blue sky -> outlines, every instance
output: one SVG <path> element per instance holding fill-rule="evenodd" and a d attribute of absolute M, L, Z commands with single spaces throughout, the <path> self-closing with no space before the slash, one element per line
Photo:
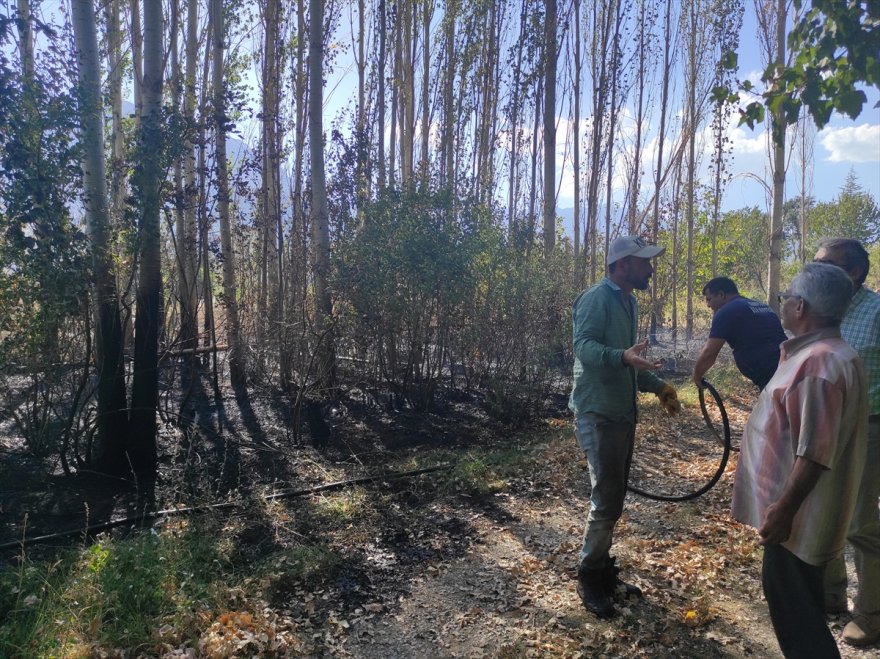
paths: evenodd
<path fill-rule="evenodd" d="M 805 194 L 819 201 L 831 201 L 836 197 L 850 173 L 854 173 L 860 185 L 880 203 L 880 108 L 875 107 L 880 99 L 880 92 L 874 88 L 865 90 L 869 100 L 856 120 L 835 114 L 828 125 L 818 133 L 812 125 L 807 131 L 807 150 L 812 152 L 807 160 Z M 726 130 L 732 149 L 732 155 L 728 163 L 731 179 L 724 192 L 722 208 L 728 210 L 754 206 L 769 211 L 772 205 L 768 188 L 772 182 L 767 126 L 757 125 L 754 130 L 738 124 L 738 117 L 732 116 Z M 746 2 L 744 19 L 738 52 L 739 68 L 737 75 L 742 80 L 748 79 L 760 90 L 763 85 L 760 80 L 764 68 L 757 42 L 753 2 Z M 789 199 L 801 195 L 801 149 L 791 143 L 791 136 L 788 145 L 788 160 L 785 198 Z M 573 206 L 573 184 L 571 180 L 570 163 L 565 163 L 561 155 L 565 149 L 561 145 L 556 170 L 562 172 L 558 207 L 567 208 Z M 711 133 L 707 126 L 698 142 L 698 148 L 702 155 L 701 179 L 706 182 L 712 180 L 708 165 L 711 161 L 712 145 Z M 646 162 L 653 161 L 653 143 L 648 142 L 644 150 Z M 560 134 L 565 132 L 568 122 L 562 118 Z M 617 176 L 620 188 L 624 187 L 623 172 Z"/>

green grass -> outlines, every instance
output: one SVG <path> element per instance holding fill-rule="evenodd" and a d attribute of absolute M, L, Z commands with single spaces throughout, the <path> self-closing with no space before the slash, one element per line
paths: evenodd
<path fill-rule="evenodd" d="M 363 488 L 354 488 L 317 497 L 313 505 L 316 513 L 321 518 L 332 523 L 338 523 L 355 519 L 362 516 L 365 512 L 369 503 L 366 492 Z"/>
<path fill-rule="evenodd" d="M 235 535 L 224 519 L 196 518 L 177 521 L 158 531 L 144 532 L 122 540 L 103 538 L 87 546 L 65 549 L 50 560 L 37 559 L 23 553 L 16 566 L 0 568 L 0 658 L 120 656 L 122 650 L 132 651 L 132 656 L 159 656 L 162 643 L 177 647 L 194 647 L 213 619 L 234 607 L 245 605 L 240 597 L 285 592 L 298 586 L 319 584 L 335 574 L 342 560 L 336 553 L 319 546 L 300 546 L 273 553 L 252 565 L 236 549 Z M 323 514 L 344 524 L 357 510 L 363 493 L 329 498 Z"/>
<path fill-rule="evenodd" d="M 743 376 L 733 363 L 726 364 L 717 364 L 712 367 L 704 378 L 709 381 L 722 396 L 733 392 L 749 395 L 754 394 L 757 390 L 753 383 Z"/>
<path fill-rule="evenodd" d="M 471 450 L 455 462 L 452 470 L 448 472 L 445 484 L 446 489 L 473 495 L 482 495 L 496 493 L 506 490 L 509 478 L 517 475 L 534 462 L 534 455 L 530 452 L 515 448 L 497 450 Z"/>
<path fill-rule="evenodd" d="M 0 575 L 0 657 L 91 656 L 95 647 L 112 648 L 142 648 L 156 644 L 155 632 L 166 622 L 184 630 L 195 612 L 212 608 L 220 603 L 228 583 L 236 578 L 229 561 L 215 543 L 216 533 L 193 524 L 176 529 L 142 534 L 122 541 L 100 540 L 90 546 L 67 550 L 51 562 L 32 561 L 24 554 L 16 568 L 7 568 Z"/>

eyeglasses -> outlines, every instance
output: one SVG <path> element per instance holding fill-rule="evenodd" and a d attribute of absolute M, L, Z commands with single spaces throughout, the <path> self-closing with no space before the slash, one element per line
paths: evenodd
<path fill-rule="evenodd" d="M 784 303 L 785 300 L 792 298 L 803 299 L 802 296 L 797 295 L 783 292 L 779 292 L 777 296 L 778 301 L 780 305 Z"/>

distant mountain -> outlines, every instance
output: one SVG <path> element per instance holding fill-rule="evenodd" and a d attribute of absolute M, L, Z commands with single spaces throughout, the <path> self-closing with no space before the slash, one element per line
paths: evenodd
<path fill-rule="evenodd" d="M 562 218 L 562 226 L 566 236 L 573 238 L 574 234 L 574 208 L 557 208 L 556 211 L 558 217 Z M 600 218 L 600 226 L 604 228 L 604 206 L 600 206 L 598 209 L 598 214 Z M 582 215 L 581 220 L 581 227 L 583 232 L 584 219 Z"/>

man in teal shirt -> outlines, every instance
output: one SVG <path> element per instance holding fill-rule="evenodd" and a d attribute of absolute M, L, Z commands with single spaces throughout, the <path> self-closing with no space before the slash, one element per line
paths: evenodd
<path fill-rule="evenodd" d="M 675 414 L 680 408 L 675 389 L 654 373 L 662 364 L 646 359 L 647 341 L 637 342 L 638 305 L 632 290 L 646 290 L 653 270 L 650 259 L 662 254 L 665 248 L 650 245 L 636 236 L 623 236 L 612 241 L 607 254 L 607 276 L 600 282 L 580 294 L 573 304 L 574 382 L 569 404 L 576 417 L 575 435 L 588 461 L 591 485 L 590 506 L 578 567 L 578 592 L 586 609 L 602 619 L 615 616 L 613 597 L 617 592 L 641 596 L 640 589 L 620 581 L 613 557 L 609 556 L 614 526 L 622 513 L 634 443 L 638 391 L 655 392 L 668 413 Z"/>
<path fill-rule="evenodd" d="M 855 646 L 871 645 L 880 641 L 880 513 L 877 508 L 880 495 L 880 296 L 863 286 L 869 270 L 869 257 L 863 246 L 854 239 L 836 238 L 822 241 L 815 255 L 814 261 L 836 265 L 845 271 L 853 283 L 855 292 L 840 327 L 841 337 L 854 348 L 863 359 L 868 379 L 869 416 L 868 421 L 868 449 L 855 509 L 847 536 L 848 543 L 852 546 L 858 583 L 854 606 L 854 618 L 845 627 L 842 636 L 844 641 Z M 825 589 L 826 611 L 830 613 L 846 612 L 847 608 L 847 578 L 844 557 L 840 556 L 827 564 L 825 572 Z"/>

